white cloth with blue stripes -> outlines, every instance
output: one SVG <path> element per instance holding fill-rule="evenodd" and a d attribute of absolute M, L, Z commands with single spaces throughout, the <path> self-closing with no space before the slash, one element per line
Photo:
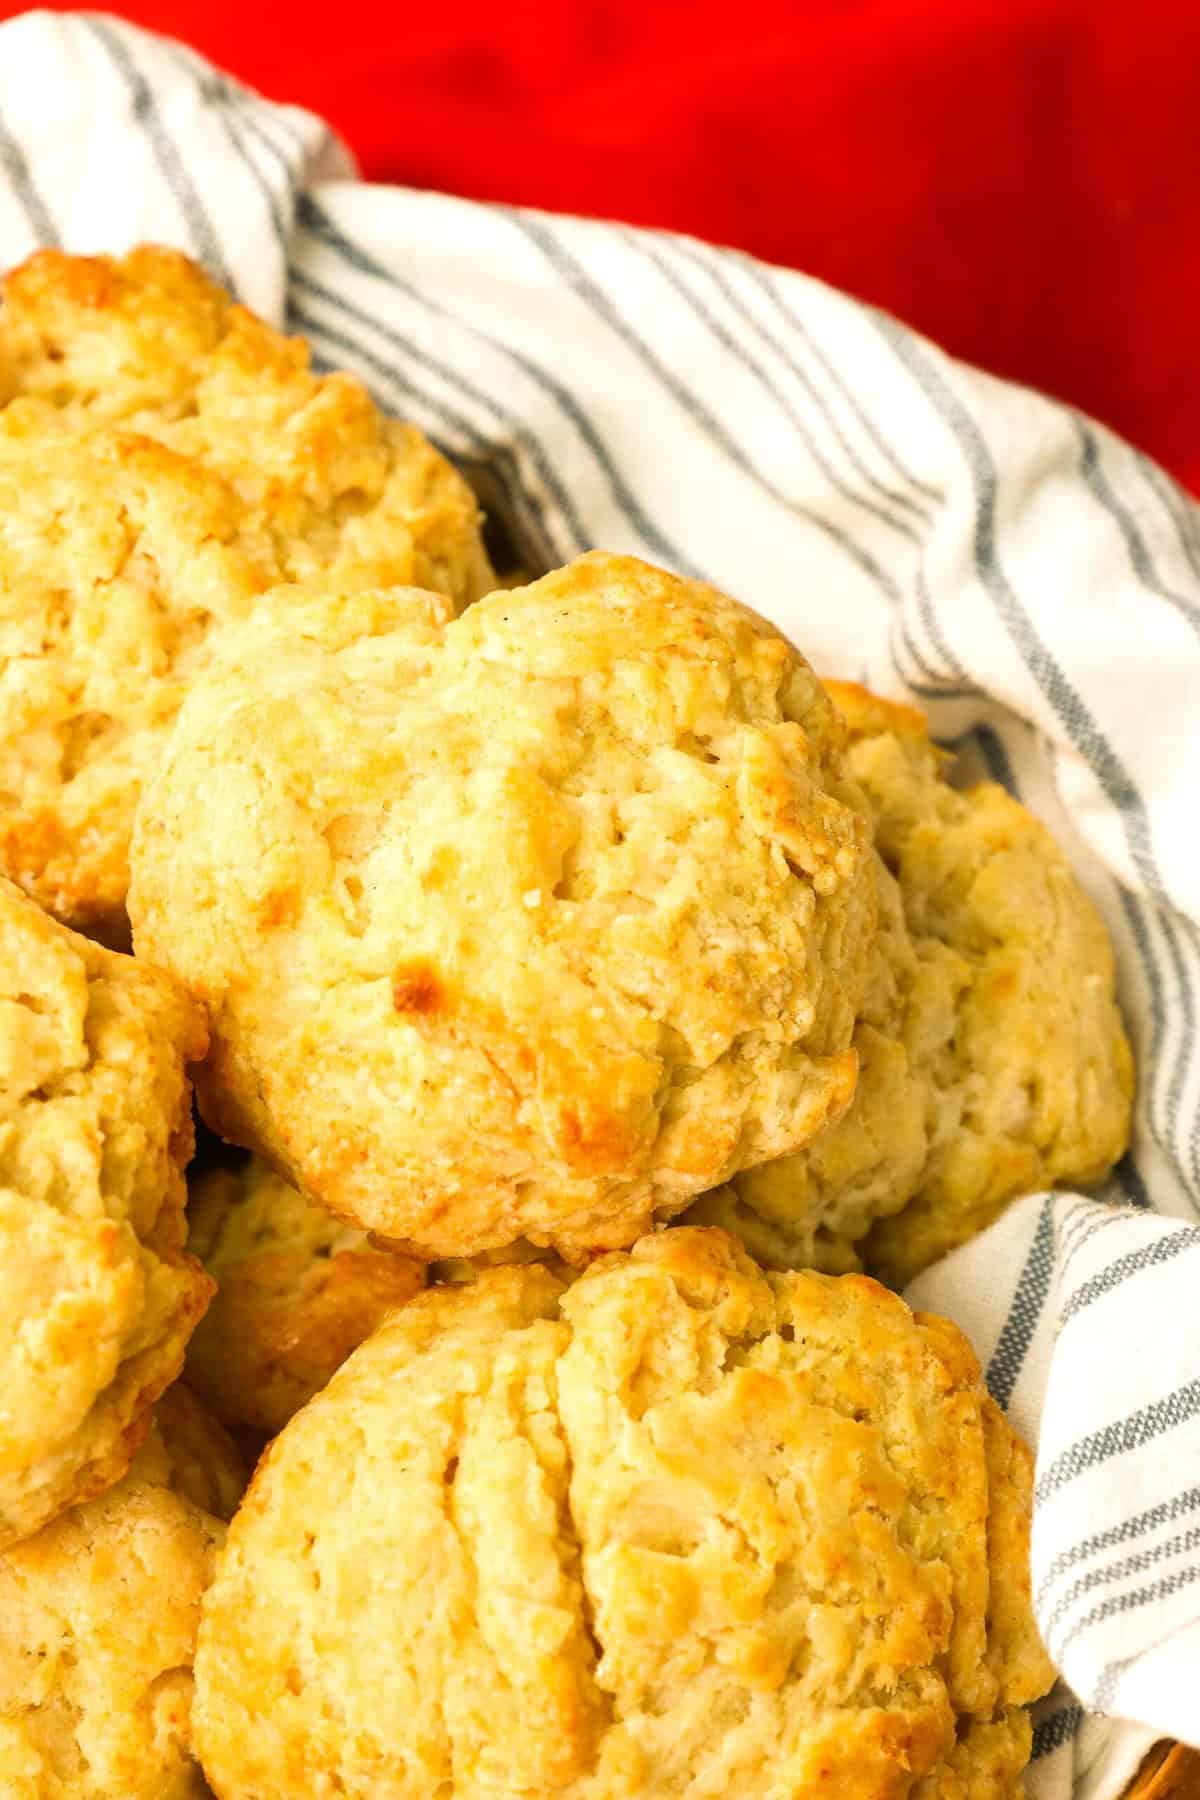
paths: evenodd
<path fill-rule="evenodd" d="M 1112 930 L 1141 1077 L 1135 1144 L 1102 1204 L 1066 1194 L 1022 1201 L 988 1234 L 919 1279 L 913 1297 L 956 1318 L 973 1336 L 997 1394 L 1039 1448 L 1033 1578 L 1042 1631 L 1079 1700 L 1062 1688 L 1038 1709 L 1030 1791 L 1040 1799 L 1117 1794 L 1156 1735 L 1200 1742 L 1200 1041 L 1200 512 L 1159 469 L 1096 425 L 1038 396 L 959 366 L 896 323 L 809 280 L 688 240 L 365 184 L 319 120 L 250 95 L 187 51 L 101 16 L 30 14 L 0 27 L 0 261 L 9 265 L 40 244 L 112 250 L 149 237 L 190 249 L 259 310 L 310 335 L 321 359 L 360 370 L 385 405 L 416 420 L 469 472 L 533 566 L 553 566 L 592 544 L 629 551 L 710 578 L 775 619 L 823 669 L 920 702 L 969 763 L 1003 778 L 1059 835 Z"/>

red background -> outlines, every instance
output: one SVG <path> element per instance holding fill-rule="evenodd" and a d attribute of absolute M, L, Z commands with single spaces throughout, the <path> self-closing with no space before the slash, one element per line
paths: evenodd
<path fill-rule="evenodd" d="M 285 7 L 230 0 L 136 0 L 117 9 L 134 21 L 181 36 L 254 87 L 324 112 L 350 142 L 369 176 L 686 230 L 817 274 L 902 316 L 960 355 L 1074 401 L 1134 439 L 1200 490 L 1200 358 L 1200 0 L 816 0 L 573 0 L 473 0 L 383 8 L 366 0 L 295 0 Z"/>

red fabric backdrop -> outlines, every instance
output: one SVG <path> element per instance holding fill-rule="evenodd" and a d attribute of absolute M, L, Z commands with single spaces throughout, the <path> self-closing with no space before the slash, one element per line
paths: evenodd
<path fill-rule="evenodd" d="M 132 0 L 116 9 L 135 21 L 182 37 L 255 87 L 326 113 L 354 148 L 368 176 L 683 229 L 814 273 L 890 309 L 965 357 L 1074 401 L 1133 438 L 1200 490 L 1200 372 L 1195 329 L 1200 300 L 1200 0 L 738 0 L 483 0 L 394 8 L 359 0 L 291 0 L 286 9 L 239 0 Z"/>

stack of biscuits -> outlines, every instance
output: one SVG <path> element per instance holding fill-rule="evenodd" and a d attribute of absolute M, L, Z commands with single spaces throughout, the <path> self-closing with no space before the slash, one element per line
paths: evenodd
<path fill-rule="evenodd" d="M 355 378 L 313 372 L 306 348 L 250 315 L 179 254 L 146 247 L 117 260 L 42 253 L 6 278 L 0 324 L 0 1794 L 24 1800 L 774 1800 L 1002 1800 L 1021 1794 L 1032 1702 L 1052 1684 L 1029 1598 L 1030 1457 L 989 1397 L 966 1339 L 894 1291 L 1031 1189 L 1101 1179 L 1126 1147 L 1133 1077 L 1105 930 L 1047 831 L 997 785 L 960 789 L 917 712 L 819 677 L 771 625 L 720 592 L 619 555 L 592 554 L 523 586 L 493 575 L 472 490 L 415 428 L 383 417 Z"/>

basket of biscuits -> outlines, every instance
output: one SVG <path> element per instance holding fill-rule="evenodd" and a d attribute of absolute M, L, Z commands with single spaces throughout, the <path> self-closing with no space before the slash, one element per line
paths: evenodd
<path fill-rule="evenodd" d="M 39 253 L 6 277 L 0 330 L 0 1792 L 17 1800 L 348 1797 L 352 1800 L 998 1800 L 1023 1793 L 1035 1704 L 1056 1680 L 1030 1600 L 1031 1454 L 994 1400 L 960 1327 L 900 1297 L 910 1279 L 984 1230 L 1017 1195 L 1102 1181 L 1128 1146 L 1134 1078 L 1107 930 L 1051 832 L 998 782 L 963 785 L 917 710 L 817 673 L 778 629 L 719 589 L 631 556 L 589 552 L 532 579 L 492 567 L 476 493 L 417 428 L 384 415 L 355 376 L 313 369 L 305 343 L 262 322 L 180 253 L 147 247 L 116 258 Z M 1196 1792 L 1196 1757 L 1162 1744 L 1128 1791 L 1144 1800 Z"/>

